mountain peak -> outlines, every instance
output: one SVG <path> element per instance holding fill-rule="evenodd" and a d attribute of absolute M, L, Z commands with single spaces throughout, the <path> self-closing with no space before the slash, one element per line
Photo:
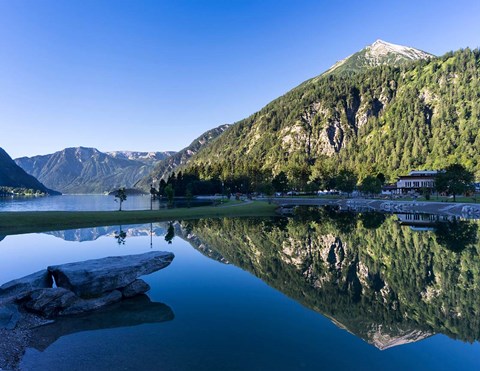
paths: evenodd
<path fill-rule="evenodd" d="M 363 49 L 336 63 L 328 70 L 323 74 L 325 75 L 333 73 L 338 74 L 348 71 L 349 72 L 356 72 L 381 65 L 400 65 L 412 61 L 431 58 L 433 55 L 418 49 L 411 47 L 390 43 L 380 39 L 378 39 L 372 44 L 367 46 Z"/>

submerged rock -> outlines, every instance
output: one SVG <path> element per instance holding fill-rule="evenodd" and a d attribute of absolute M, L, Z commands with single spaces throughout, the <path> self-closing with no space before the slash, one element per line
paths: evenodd
<path fill-rule="evenodd" d="M 61 287 L 72 291 L 77 295 L 83 298 L 90 298 L 99 296 L 104 293 L 126 287 L 136 280 L 140 276 L 152 273 L 169 265 L 174 257 L 174 253 L 156 251 L 143 254 L 117 257 L 110 257 L 74 263 L 52 266 L 47 269 L 53 276 L 58 287 Z"/>

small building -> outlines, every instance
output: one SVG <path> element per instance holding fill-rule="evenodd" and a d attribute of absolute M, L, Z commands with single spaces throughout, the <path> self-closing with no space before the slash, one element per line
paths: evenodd
<path fill-rule="evenodd" d="M 396 184 L 397 193 L 402 194 L 418 192 L 422 189 L 429 189 L 433 191 L 435 187 L 435 178 L 439 171 L 431 170 L 420 170 L 418 171 L 411 171 L 408 175 L 404 176 L 400 176 Z"/>

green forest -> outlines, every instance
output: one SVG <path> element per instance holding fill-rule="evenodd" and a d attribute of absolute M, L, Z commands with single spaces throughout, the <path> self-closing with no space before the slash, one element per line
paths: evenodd
<path fill-rule="evenodd" d="M 300 208 L 293 218 L 261 219 L 204 219 L 182 223 L 184 229 L 194 234 L 199 241 L 211 251 L 216 251 L 217 260 L 227 261 L 255 275 L 271 286 L 306 306 L 332 319 L 353 333 L 380 348 L 387 344 L 375 343 L 375 334 L 381 333 L 391 339 L 421 333 L 423 337 L 438 333 L 469 342 L 480 341 L 480 227 L 478 223 L 458 220 L 438 221 L 432 231 L 419 232 L 400 224 L 396 217 L 377 213 L 356 214 L 328 208 Z"/>
<path fill-rule="evenodd" d="M 440 170 L 451 164 L 460 164 L 480 179 L 480 50 L 465 49 L 448 53 L 441 57 L 418 61 L 397 67 L 384 65 L 363 72 L 323 75 L 305 82 L 249 117 L 231 126 L 219 137 L 194 156 L 183 171 L 203 179 L 219 179 L 226 181 L 233 179 L 248 178 L 251 182 L 270 181 L 282 171 L 291 183 L 297 180 L 299 189 L 313 182 L 322 183 L 322 179 L 344 170 L 354 171 L 359 182 L 368 175 L 384 174 L 388 182 L 394 182 L 397 176 L 419 169 Z"/>

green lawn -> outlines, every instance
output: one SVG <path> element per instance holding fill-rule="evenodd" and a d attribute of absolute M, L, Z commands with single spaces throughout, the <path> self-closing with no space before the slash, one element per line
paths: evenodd
<path fill-rule="evenodd" d="M 5 235 L 83 228 L 99 226 L 107 226 L 121 224 L 136 224 L 174 220 L 196 219 L 206 217 L 214 218 L 221 217 L 274 216 L 276 205 L 264 202 L 257 201 L 239 205 L 234 202 L 220 206 L 207 206 L 203 207 L 137 211 L 105 211 L 67 212 L 59 211 L 25 212 L 0 212 L 0 235 Z"/>

